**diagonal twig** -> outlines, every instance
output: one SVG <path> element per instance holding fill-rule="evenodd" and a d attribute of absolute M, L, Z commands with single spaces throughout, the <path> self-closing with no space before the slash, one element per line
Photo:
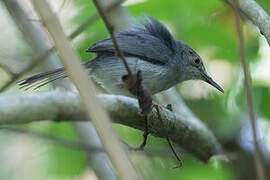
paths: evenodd
<path fill-rule="evenodd" d="M 108 31 L 110 35 L 115 48 L 115 55 L 121 59 L 127 71 L 129 76 L 132 76 L 132 73 L 122 52 L 123 51 L 121 51 L 114 34 L 114 29 L 113 27 L 109 22 L 103 10 L 97 0 L 93 0 L 93 2 L 95 5 L 99 13 L 99 14 L 103 20 Z"/>
<path fill-rule="evenodd" d="M 136 96 L 139 102 L 140 107 L 142 111 L 142 113 L 145 117 L 146 121 L 146 125 L 145 130 L 143 136 L 143 141 L 140 146 L 135 149 L 139 150 L 143 150 L 145 146 L 147 141 L 147 137 L 149 133 L 148 131 L 147 114 L 151 113 L 152 106 L 152 102 L 153 100 L 151 94 L 147 89 L 147 88 L 143 86 L 142 81 L 142 75 L 140 70 L 134 74 L 132 74 L 132 73 L 125 58 L 123 53 L 120 49 L 119 45 L 114 34 L 114 29 L 113 27 L 108 20 L 105 14 L 105 13 L 100 5 L 97 0 L 93 0 L 93 2 L 97 9 L 99 13 L 99 14 L 103 20 L 106 27 L 109 33 L 115 48 L 115 56 L 121 59 L 124 65 L 127 72 L 127 75 L 123 76 L 122 79 L 125 84 L 130 92 L 132 94 Z"/>
<path fill-rule="evenodd" d="M 68 39 L 64 34 L 63 29 L 61 25 L 59 20 L 52 11 L 48 2 L 47 1 L 31 0 L 32 3 L 36 11 L 39 15 L 44 25 L 48 31 L 54 43 L 59 55 L 61 61 L 67 73 L 71 80 L 77 88 L 87 113 L 87 117 L 91 119 L 104 146 L 104 148 L 108 154 L 114 167 L 117 172 L 120 179 L 140 179 L 137 173 L 135 170 L 118 140 L 111 124 L 110 119 L 106 111 L 97 98 L 95 92 L 95 86 L 92 81 L 88 77 L 88 75 L 86 71 L 79 62 L 80 61 L 77 54 L 73 49 Z"/>
<path fill-rule="evenodd" d="M 255 164 L 257 175 L 257 179 L 260 180 L 264 180 L 265 178 L 262 156 L 257 139 L 256 125 L 254 112 L 253 105 L 252 96 L 250 88 L 249 79 L 249 71 L 245 56 L 244 49 L 244 43 L 241 26 L 240 23 L 239 12 L 238 7 L 236 3 L 236 0 L 234 0 L 233 3 L 233 10 L 235 17 L 235 22 L 237 37 L 238 44 L 239 58 L 240 58 L 244 74 L 244 87 L 246 94 L 246 98 L 250 120 L 251 125 L 252 127 L 253 143 L 255 151 L 254 156 Z"/>
<path fill-rule="evenodd" d="M 153 103 L 153 100 L 150 92 L 143 86 L 142 81 L 142 77 L 140 69 L 137 73 L 137 74 L 133 75 L 121 50 L 117 42 L 116 38 L 114 34 L 114 29 L 113 27 L 108 20 L 104 12 L 99 4 L 97 0 L 92 0 L 95 5 L 106 26 L 108 31 L 110 34 L 113 43 L 115 48 L 115 55 L 121 59 L 128 73 L 128 75 L 123 77 L 123 81 L 128 85 L 128 90 L 133 94 L 137 96 L 139 103 L 140 107 L 145 118 L 145 123 L 146 123 L 144 132 L 143 137 L 143 141 L 139 147 L 135 148 L 132 149 L 137 150 L 143 150 L 145 146 L 147 141 L 147 137 L 149 133 L 147 118 L 147 113 L 148 115 L 151 111 L 153 107 L 157 109 L 157 114 L 158 112 L 159 119 L 161 119 L 160 109 L 159 105 Z M 182 163 L 180 158 L 176 152 L 175 151 L 172 145 L 168 136 L 167 135 L 167 140 L 173 152 L 180 164 L 181 165 L 177 167 L 181 167 Z"/>

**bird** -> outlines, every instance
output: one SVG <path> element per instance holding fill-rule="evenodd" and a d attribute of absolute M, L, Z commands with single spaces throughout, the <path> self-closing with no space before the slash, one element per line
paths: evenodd
<path fill-rule="evenodd" d="M 134 73 L 140 71 L 142 76 L 142 82 L 145 88 L 153 95 L 184 81 L 191 80 L 201 80 L 211 85 L 224 94 L 224 91 L 207 73 L 201 57 L 190 47 L 185 43 L 179 40 L 175 39 L 166 27 L 166 26 L 152 16 L 149 16 L 138 25 L 115 33 L 115 37 L 121 51 L 125 58 L 130 69 Z M 99 84 L 107 91 L 112 94 L 117 94 L 129 96 L 134 96 L 124 87 L 123 76 L 127 75 L 127 71 L 122 61 L 115 54 L 115 48 L 111 37 L 92 44 L 86 51 L 86 53 L 93 53 L 97 54 L 94 58 L 84 63 L 83 65 L 88 72 L 90 77 Z M 64 68 L 59 68 L 50 71 L 31 76 L 19 82 L 20 88 L 28 88 L 33 87 L 38 88 L 58 79 L 66 78 L 67 76 Z"/>

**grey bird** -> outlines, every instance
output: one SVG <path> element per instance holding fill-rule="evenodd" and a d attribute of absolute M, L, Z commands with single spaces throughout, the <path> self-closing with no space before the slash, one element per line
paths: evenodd
<path fill-rule="evenodd" d="M 196 52 L 185 43 L 175 39 L 164 25 L 154 18 L 153 17 L 149 17 L 142 22 L 140 26 L 130 28 L 126 30 L 118 32 L 115 35 L 121 51 L 122 51 L 132 72 L 135 73 L 140 70 L 142 74 L 143 84 L 151 94 L 155 94 L 165 90 L 181 82 L 188 80 L 202 80 L 210 84 L 223 93 L 225 91 L 207 74 L 201 58 Z M 91 53 L 96 53 L 96 57 L 84 64 L 84 66 L 89 72 L 90 77 L 93 79 L 103 87 L 110 93 L 132 96 L 130 92 L 125 88 L 122 78 L 127 72 L 121 60 L 115 56 L 115 50 L 114 45 L 111 39 L 105 39 L 94 44 L 87 49 L 86 52 Z M 23 88 L 33 87 L 38 88 L 52 81 L 67 77 L 65 70 L 61 68 L 35 75 L 20 81 L 19 86 Z"/>

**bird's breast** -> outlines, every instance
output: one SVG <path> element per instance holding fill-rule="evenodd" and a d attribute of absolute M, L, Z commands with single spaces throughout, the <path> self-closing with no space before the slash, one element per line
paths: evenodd
<path fill-rule="evenodd" d="M 115 94 L 119 94 L 123 95 L 132 96 L 125 87 L 122 78 L 125 75 L 127 75 L 127 71 L 124 66 L 122 61 L 115 57 L 111 56 L 111 57 L 102 58 L 98 58 L 94 59 L 90 66 L 90 74 L 92 78 L 96 81 L 110 93 Z M 155 94 L 159 92 L 167 89 L 174 85 L 175 83 L 171 75 L 168 67 L 164 65 L 157 65 L 143 60 L 139 58 L 131 57 L 126 57 L 127 62 L 132 72 L 135 73 L 140 70 L 142 73 L 143 83 L 146 88 L 152 93 L 150 94 Z"/>

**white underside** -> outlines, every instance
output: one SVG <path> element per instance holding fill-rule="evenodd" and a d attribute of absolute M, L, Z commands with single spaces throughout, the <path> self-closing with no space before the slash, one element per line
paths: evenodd
<path fill-rule="evenodd" d="M 123 84 L 122 77 L 127 74 L 127 72 L 124 66 L 122 61 L 114 57 L 108 57 L 103 59 L 99 58 L 93 60 L 90 67 L 90 74 L 92 78 L 96 81 L 110 93 L 131 96 L 131 95 L 124 87 L 123 89 Z M 164 66 L 156 65 L 138 58 L 132 57 L 125 58 L 126 59 L 130 68 L 133 73 L 137 72 L 140 69 L 142 73 L 143 83 L 148 89 L 152 94 L 154 94 L 163 90 L 167 89 L 172 86 L 172 82 L 174 84 L 176 83 L 169 79 L 169 72 L 165 65 Z"/>

